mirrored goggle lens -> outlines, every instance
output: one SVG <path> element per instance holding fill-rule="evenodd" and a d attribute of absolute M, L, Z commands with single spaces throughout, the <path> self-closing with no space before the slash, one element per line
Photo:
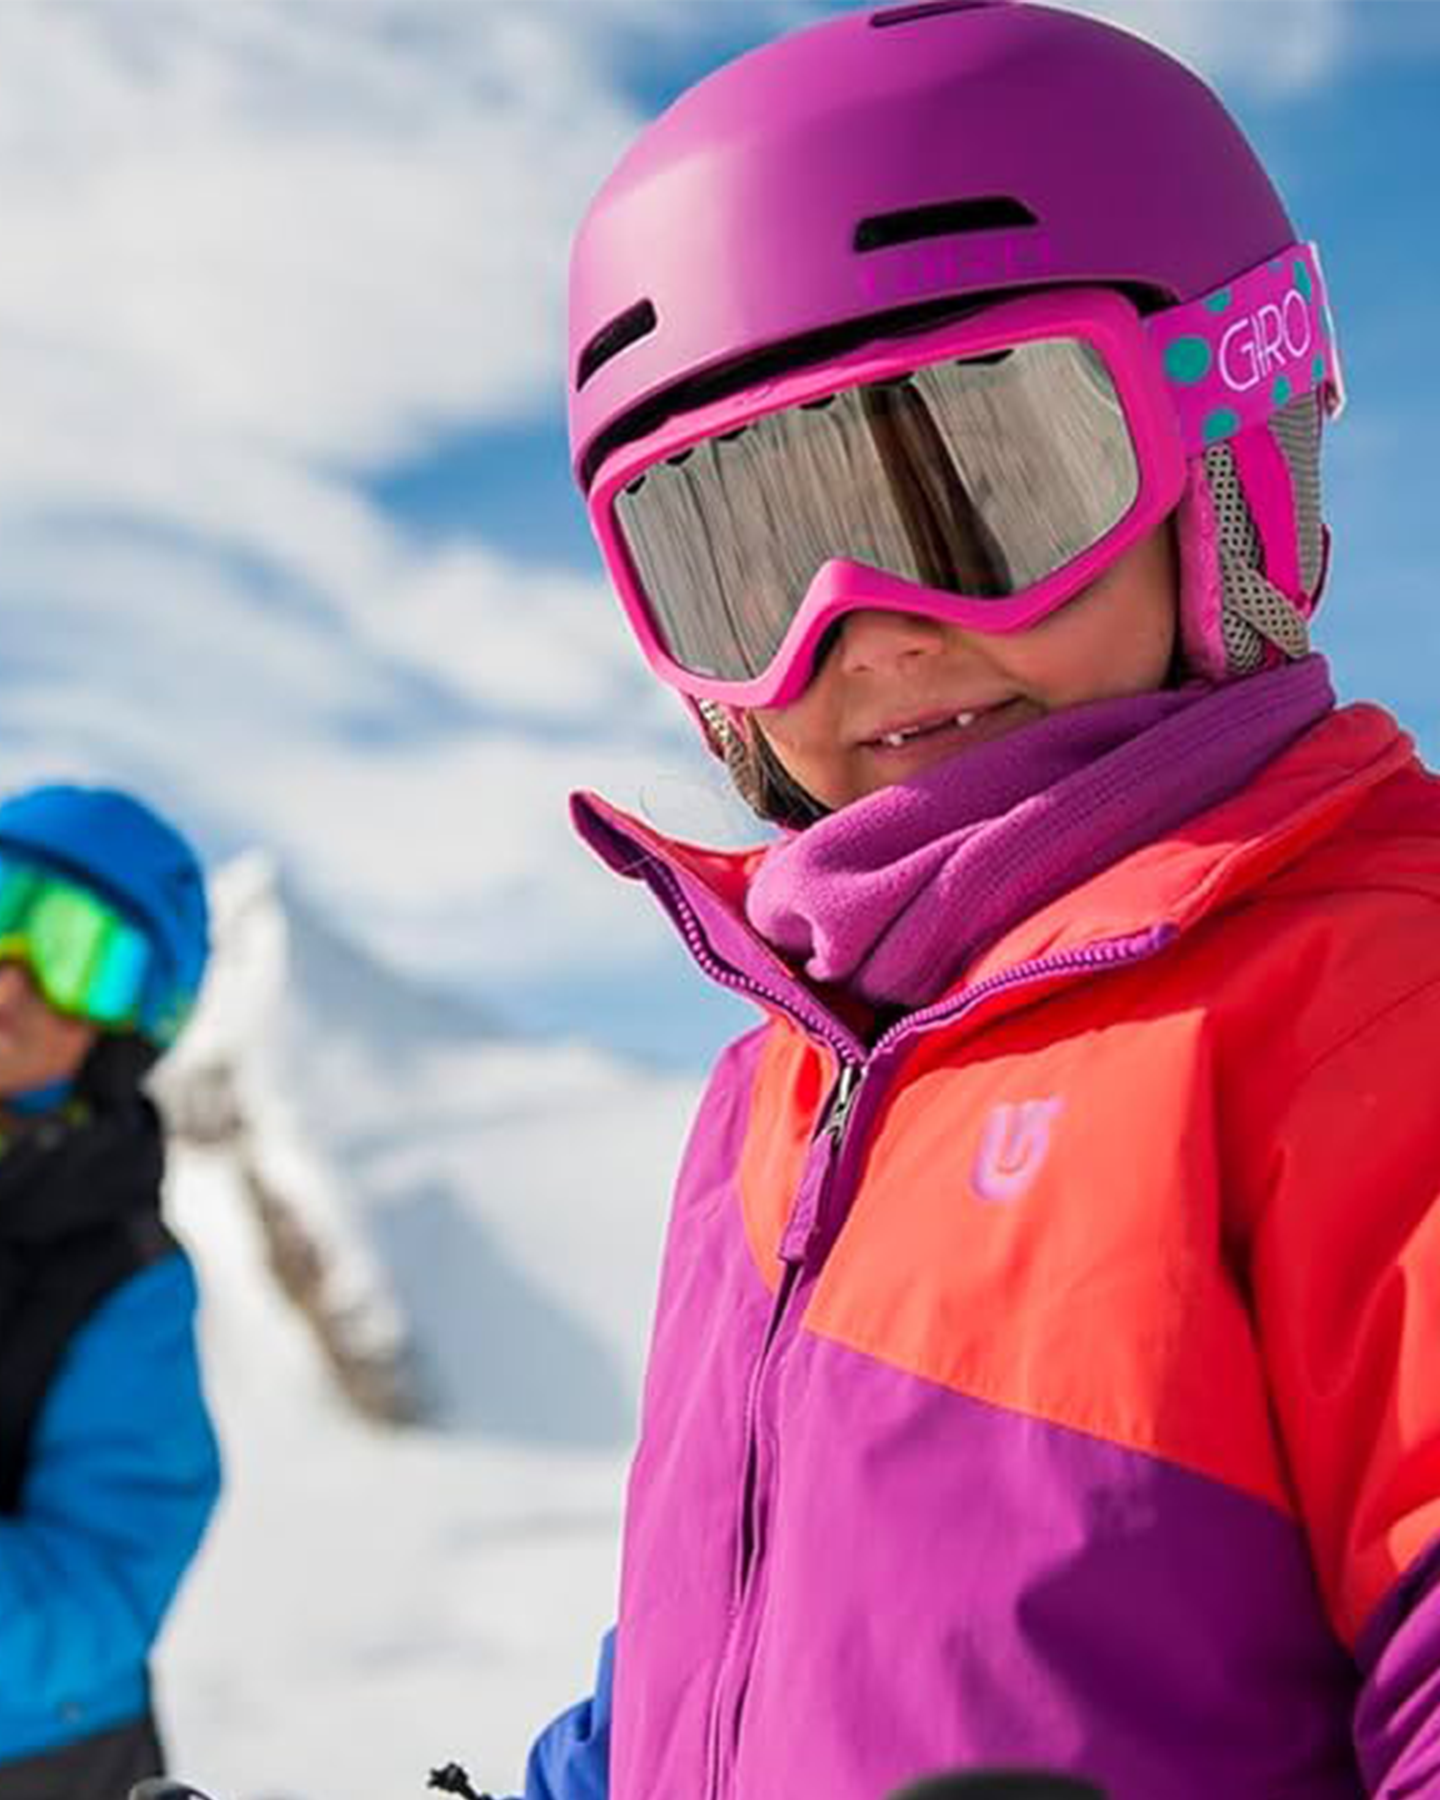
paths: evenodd
<path fill-rule="evenodd" d="M 37 866 L 0 855 L 0 957 L 19 957 L 30 967 L 46 999 L 58 1009 L 110 1027 L 131 1023 L 137 1018 L 150 964 L 150 945 L 145 935 L 106 903 L 84 889 Z"/>
<path fill-rule="evenodd" d="M 1098 350 L 1081 338 L 1030 341 L 976 358 L 944 361 L 778 411 L 680 452 L 648 469 L 615 497 L 615 517 L 662 645 L 673 660 L 693 674 L 737 682 L 752 680 L 769 667 L 814 577 L 826 562 L 840 557 L 974 600 L 1010 598 L 1055 573 L 1119 525 L 1139 496 L 1139 466 L 1116 386 Z"/>

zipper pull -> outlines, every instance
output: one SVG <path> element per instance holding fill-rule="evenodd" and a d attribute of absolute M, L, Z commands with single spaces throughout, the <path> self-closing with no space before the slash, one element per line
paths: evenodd
<path fill-rule="evenodd" d="M 840 1074 L 830 1096 L 823 1119 L 812 1140 L 779 1251 L 782 1260 L 793 1263 L 805 1263 L 814 1244 L 821 1219 L 821 1202 L 839 1153 L 864 1071 L 864 1065 L 846 1061 L 841 1064 Z"/>
<path fill-rule="evenodd" d="M 863 1074 L 863 1065 L 846 1061 L 842 1066 L 836 1085 L 832 1092 L 829 1109 L 820 1133 L 831 1137 L 836 1152 L 840 1146 Z"/>

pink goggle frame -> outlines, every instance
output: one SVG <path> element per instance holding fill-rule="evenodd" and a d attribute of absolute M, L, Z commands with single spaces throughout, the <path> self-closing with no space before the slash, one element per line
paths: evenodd
<path fill-rule="evenodd" d="M 628 619 L 655 674 L 686 697 L 744 709 L 784 705 L 798 697 L 810 679 L 817 646 L 832 623 L 860 607 L 919 614 L 985 633 L 1009 633 L 1031 626 L 1068 601 L 1176 508 L 1185 485 L 1187 460 L 1265 420 L 1299 394 L 1319 390 L 1332 417 L 1343 406 L 1343 383 L 1316 247 L 1297 244 L 1201 299 L 1142 318 L 1127 299 L 1111 289 L 1078 287 L 1018 298 L 927 332 L 876 341 L 818 366 L 801 368 L 670 419 L 644 438 L 618 447 L 603 463 L 588 503 L 592 526 Z M 766 668 L 751 680 L 724 680 L 688 669 L 667 651 L 618 520 L 616 498 L 647 471 L 692 447 L 765 417 L 867 384 L 889 381 L 933 363 L 972 357 L 1045 339 L 1079 339 L 1092 347 L 1105 365 L 1125 422 L 1138 474 L 1138 492 L 1122 518 L 1074 557 L 1034 584 L 1001 598 L 950 592 L 839 556 L 820 563 Z"/>

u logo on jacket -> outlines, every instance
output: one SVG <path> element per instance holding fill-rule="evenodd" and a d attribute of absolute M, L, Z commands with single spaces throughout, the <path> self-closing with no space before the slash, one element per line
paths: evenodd
<path fill-rule="evenodd" d="M 977 1196 L 985 1201 L 1006 1202 L 1017 1200 L 1030 1189 L 1049 1153 L 1053 1124 L 1065 1104 L 1060 1097 L 1003 1103 L 994 1107 L 984 1123 L 972 1171 L 972 1185 Z"/>

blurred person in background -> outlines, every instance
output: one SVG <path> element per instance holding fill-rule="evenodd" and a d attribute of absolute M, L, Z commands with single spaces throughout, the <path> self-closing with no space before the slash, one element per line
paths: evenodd
<path fill-rule="evenodd" d="M 117 790 L 52 784 L 0 803 L 0 1800 L 116 1800 L 134 1780 L 162 1772 L 163 1757 L 151 1708 L 148 1657 L 176 1589 L 199 1544 L 219 1491 L 219 1454 L 201 1384 L 194 1330 L 197 1288 L 189 1260 L 160 1217 L 164 1151 L 160 1119 L 141 1082 L 181 1029 L 198 991 L 208 947 L 204 876 L 188 844 L 146 805 Z"/>

